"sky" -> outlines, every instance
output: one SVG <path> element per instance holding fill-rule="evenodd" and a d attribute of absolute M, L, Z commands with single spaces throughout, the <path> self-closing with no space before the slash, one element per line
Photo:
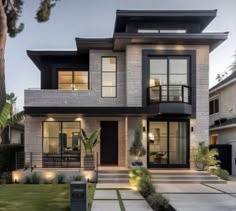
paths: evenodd
<path fill-rule="evenodd" d="M 236 0 L 60 0 L 53 10 L 49 21 L 45 23 L 37 23 L 35 16 L 40 0 L 24 0 L 23 13 L 19 20 L 25 24 L 25 28 L 22 33 L 18 34 L 16 38 L 8 38 L 5 57 L 6 63 L 5 72 L 6 70 L 6 87 L 8 93 L 13 92 L 18 96 L 17 109 L 22 109 L 24 104 L 24 90 L 30 88 L 40 88 L 40 76 L 39 71 L 26 54 L 26 50 L 41 49 L 76 49 L 75 41 L 75 37 L 93 38 L 94 37 L 112 37 L 113 33 L 115 18 L 115 13 L 117 9 L 122 9 L 165 10 L 191 10 L 218 9 L 217 16 L 205 30 L 205 32 L 230 32 L 228 40 L 210 54 L 210 78 L 209 85 L 211 87 L 217 83 L 216 78 L 217 73 L 223 73 L 230 65 L 233 61 L 233 55 L 236 50 Z"/>

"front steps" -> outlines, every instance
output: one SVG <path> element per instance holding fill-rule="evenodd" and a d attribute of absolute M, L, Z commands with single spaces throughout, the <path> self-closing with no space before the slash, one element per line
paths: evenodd
<path fill-rule="evenodd" d="M 184 184 L 191 183 L 212 183 L 219 184 L 226 183 L 226 181 L 220 179 L 216 176 L 211 175 L 207 172 L 202 172 L 191 170 L 149 170 L 152 176 L 151 179 L 154 184 L 159 183 L 186 183 Z M 128 170 L 99 170 L 98 173 L 98 183 L 128 183 Z"/>

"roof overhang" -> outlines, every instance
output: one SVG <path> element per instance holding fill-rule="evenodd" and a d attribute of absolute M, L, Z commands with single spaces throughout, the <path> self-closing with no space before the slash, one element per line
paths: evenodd
<path fill-rule="evenodd" d="M 131 21 L 137 21 L 146 22 L 144 21 L 153 22 L 163 22 L 182 23 L 180 22 L 196 23 L 200 24 L 200 27 L 201 31 L 205 29 L 208 24 L 216 17 L 217 11 L 218 10 L 117 10 L 116 15 L 116 19 L 115 24 L 114 33 L 124 30 L 126 23 L 127 23 Z"/>
<path fill-rule="evenodd" d="M 112 49 L 113 47 L 113 38 L 76 38 L 76 42 L 77 48 L 79 51 L 88 51 L 90 49 Z"/>
<path fill-rule="evenodd" d="M 228 32 L 224 32 L 226 33 L 201 33 L 197 34 L 193 33 L 192 34 L 188 33 L 184 34 L 148 34 L 126 33 L 118 33 L 114 34 L 114 50 L 117 51 L 124 50 L 127 44 L 166 44 L 187 45 L 209 45 L 210 47 L 210 51 L 212 51 L 228 38 Z"/>

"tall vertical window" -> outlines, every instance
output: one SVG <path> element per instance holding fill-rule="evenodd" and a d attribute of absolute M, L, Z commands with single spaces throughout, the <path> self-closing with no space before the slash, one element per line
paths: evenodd
<path fill-rule="evenodd" d="M 212 100 L 211 100 L 209 104 L 210 115 L 215 114 L 213 113 L 218 113 L 219 111 L 219 99 L 217 98 Z"/>
<path fill-rule="evenodd" d="M 88 90 L 88 71 L 65 71 L 61 70 L 63 71 L 58 71 L 58 89 L 63 90 Z"/>
<path fill-rule="evenodd" d="M 116 81 L 117 73 L 117 61 L 116 57 L 102 57 L 102 97 L 116 97 L 117 89 L 117 79 Z"/>

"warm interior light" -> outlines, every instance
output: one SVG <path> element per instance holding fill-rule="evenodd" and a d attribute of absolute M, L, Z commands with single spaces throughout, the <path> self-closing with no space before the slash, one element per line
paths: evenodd
<path fill-rule="evenodd" d="M 78 117 L 74 119 L 76 120 L 74 121 L 82 121 L 82 118 Z"/>

